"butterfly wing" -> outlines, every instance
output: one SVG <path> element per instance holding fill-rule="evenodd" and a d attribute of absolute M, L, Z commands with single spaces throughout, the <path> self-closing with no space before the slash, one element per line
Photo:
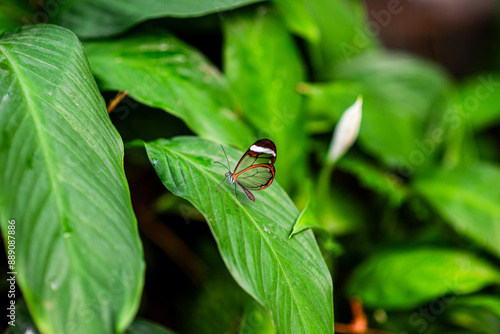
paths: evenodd
<path fill-rule="evenodd" d="M 277 153 L 275 144 L 269 139 L 260 139 L 250 146 L 250 147 L 241 158 L 236 167 L 233 174 L 237 174 L 247 169 L 252 166 L 257 165 L 266 165 L 273 166 L 276 159 L 276 153 Z"/>
<path fill-rule="evenodd" d="M 267 188 L 274 180 L 276 169 L 275 171 L 274 163 L 276 159 L 276 146 L 270 139 L 261 139 L 256 142 L 248 149 L 240 160 L 234 171 L 234 178 L 236 182 L 243 190 L 250 200 L 255 201 L 254 196 L 247 190 L 259 190 Z"/>
<path fill-rule="evenodd" d="M 275 167 L 267 165 L 254 165 L 242 171 L 238 174 L 236 174 L 236 181 L 241 185 L 250 190 L 261 190 L 266 188 L 273 182 L 275 174 Z"/>

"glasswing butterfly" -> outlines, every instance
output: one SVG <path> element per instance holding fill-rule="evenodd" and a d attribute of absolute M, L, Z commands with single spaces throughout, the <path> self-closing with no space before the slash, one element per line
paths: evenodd
<path fill-rule="evenodd" d="M 236 199 L 236 184 L 241 188 L 250 201 L 255 202 L 255 197 L 250 191 L 262 190 L 266 188 L 273 182 L 276 171 L 274 165 L 277 153 L 275 143 L 269 139 L 260 139 L 251 145 L 239 161 L 235 168 L 234 172 L 231 172 L 228 158 L 223 147 L 221 146 L 227 159 L 228 167 L 218 161 L 214 162 L 224 166 L 228 171 L 225 175 L 226 177 L 217 190 L 219 190 L 227 179 L 233 186 Z"/>

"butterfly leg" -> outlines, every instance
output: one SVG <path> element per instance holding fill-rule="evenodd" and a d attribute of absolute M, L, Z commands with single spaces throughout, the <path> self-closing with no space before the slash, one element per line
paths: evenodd
<path fill-rule="evenodd" d="M 224 179 L 221 183 L 217 190 L 215 191 L 218 192 L 224 184 L 227 179 L 227 177 L 225 178 Z"/>

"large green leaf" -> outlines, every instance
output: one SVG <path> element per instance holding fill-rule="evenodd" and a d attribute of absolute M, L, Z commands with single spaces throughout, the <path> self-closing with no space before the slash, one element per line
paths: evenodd
<path fill-rule="evenodd" d="M 212 161 L 225 161 L 220 147 L 215 143 L 192 137 L 178 137 L 171 140 L 159 140 L 146 144 L 149 158 L 161 180 L 171 192 L 188 200 L 203 214 L 213 233 L 223 259 L 232 276 L 242 288 L 262 305 L 270 314 L 278 333 L 333 333 L 333 321 L 332 284 L 330 275 L 311 231 L 305 231 L 288 240 L 288 238 L 298 211 L 288 197 L 276 182 L 263 191 L 255 192 L 256 202 L 250 203 L 239 189 L 236 205 L 232 187 L 227 183 L 216 193 L 217 186 L 224 177 L 225 169 L 218 165 L 214 165 Z M 243 153 L 228 147 L 226 149 L 232 167 Z"/>
<path fill-rule="evenodd" d="M 92 69 L 103 89 L 127 90 L 133 98 L 144 104 L 165 110 L 180 118 L 196 133 L 204 137 L 236 145 L 242 148 L 249 142 L 256 139 L 235 113 L 225 79 L 211 63 L 199 52 L 164 31 L 149 35 L 137 35 L 113 41 L 88 43 L 86 47 Z"/>
<path fill-rule="evenodd" d="M 51 22 L 62 25 L 70 29 L 82 38 L 90 38 L 103 37 L 117 34 L 141 22 L 151 19 L 163 17 L 191 17 L 204 15 L 232 9 L 263 0 L 216 0 L 212 1 L 198 0 L 171 0 L 167 1 L 149 0 L 129 0 L 125 2 L 118 0 L 109 0 L 105 1 L 97 0 L 73 0 L 73 1 L 56 2 L 57 9 L 56 14 Z"/>
<path fill-rule="evenodd" d="M 29 313 L 25 303 L 21 298 L 16 301 L 15 326 L 9 326 L 5 334 L 24 334 L 28 333 L 33 334 L 39 334 L 39 333 Z M 135 319 L 130 326 L 125 332 L 125 334 L 176 334 L 176 333 L 159 325 L 149 321 L 141 319 Z"/>
<path fill-rule="evenodd" d="M 361 91 L 355 92 L 363 95 L 363 118 L 359 138 L 360 144 L 391 166 L 401 168 L 405 165 L 411 165 L 413 170 L 428 162 L 430 156 L 441 142 L 433 137 L 433 131 L 426 132 L 428 128 L 430 109 L 436 101 L 442 94 L 448 83 L 447 78 L 442 71 L 428 63 L 406 55 L 377 52 L 358 57 L 337 67 L 337 74 L 340 79 L 357 84 Z M 424 157 L 423 162 L 414 158 L 417 154 Z M 428 153 L 424 146 L 430 146 Z M 327 89 L 324 94 L 330 94 Z"/>
<path fill-rule="evenodd" d="M 454 296 L 476 291 L 488 285 L 500 283 L 500 272 L 490 264 L 480 258 L 466 252 L 456 250 L 433 248 L 416 248 L 418 249 L 396 250 L 376 254 L 357 267 L 349 283 L 348 289 L 350 296 L 359 296 L 367 306 L 372 308 L 395 309 L 408 309 L 450 294 Z"/>
<path fill-rule="evenodd" d="M 437 170 L 417 178 L 413 186 L 447 221 L 458 233 L 470 238 L 500 257 L 500 166 L 482 163 L 450 170 Z"/>
<path fill-rule="evenodd" d="M 225 47 L 224 52 L 224 67 L 231 89 L 240 105 L 244 114 L 255 126 L 258 130 L 259 137 L 266 137 L 272 139 L 277 145 L 279 158 L 276 163 L 278 171 L 277 178 L 286 189 L 290 189 L 291 182 L 300 180 L 304 174 L 304 167 L 306 144 L 302 98 L 296 90 L 297 84 L 304 80 L 303 64 L 293 40 L 286 30 L 283 22 L 275 15 L 262 8 L 257 9 L 257 14 L 250 16 L 237 15 L 227 18 L 224 22 Z"/>
<path fill-rule="evenodd" d="M 144 268 L 141 246 L 123 167 L 123 145 L 117 132 L 109 120 L 103 99 L 89 69 L 83 48 L 74 34 L 63 28 L 51 25 L 29 26 L 0 36 L 0 219 L 6 245 L 9 221 L 15 221 L 16 261 L 17 280 L 37 326 L 43 333 L 92 333 L 121 332 L 129 325 L 138 307 L 143 282 Z"/>

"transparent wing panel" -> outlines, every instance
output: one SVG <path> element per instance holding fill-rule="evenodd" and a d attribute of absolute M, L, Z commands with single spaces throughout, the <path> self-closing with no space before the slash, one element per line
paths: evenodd
<path fill-rule="evenodd" d="M 235 175 L 236 180 L 244 187 L 250 190 L 260 190 L 265 188 L 271 184 L 274 176 L 275 171 L 274 166 L 261 165 L 253 166 Z"/>

